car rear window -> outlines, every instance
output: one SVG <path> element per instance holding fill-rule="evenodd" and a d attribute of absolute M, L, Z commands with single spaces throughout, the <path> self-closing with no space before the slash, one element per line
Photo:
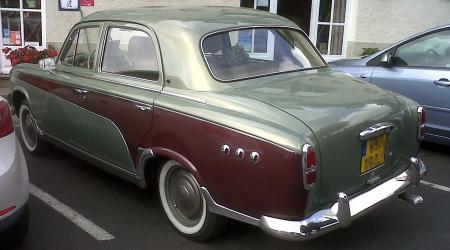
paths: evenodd
<path fill-rule="evenodd" d="M 224 81 L 229 81 L 292 71 L 310 69 L 326 66 L 326 63 L 313 47 L 306 36 L 298 30 L 286 28 L 244 28 L 242 29 L 234 30 L 211 34 L 204 38 L 201 45 L 203 54 L 210 70 L 212 74 L 217 80 Z"/>

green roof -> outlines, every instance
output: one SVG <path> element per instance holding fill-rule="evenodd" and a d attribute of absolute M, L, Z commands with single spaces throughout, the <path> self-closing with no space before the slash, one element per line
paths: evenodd
<path fill-rule="evenodd" d="M 177 89 L 188 89 L 201 91 L 216 90 L 229 87 L 229 85 L 218 82 L 212 78 L 204 61 L 200 48 L 200 42 L 202 37 L 206 34 L 218 30 L 247 26 L 283 26 L 298 27 L 294 23 L 283 17 L 266 12 L 247 8 L 223 7 L 143 7 L 139 8 L 110 10 L 94 13 L 84 18 L 81 22 L 98 21 L 118 21 L 131 22 L 147 26 L 153 30 L 157 38 L 161 53 L 164 71 L 164 78 L 172 80 L 170 86 Z"/>
<path fill-rule="evenodd" d="M 267 12 L 247 8 L 227 7 L 142 7 L 140 8 L 120 9 L 97 12 L 86 17 L 81 21 L 99 21 L 104 20 L 133 22 L 146 25 L 156 30 L 162 25 L 165 29 L 170 23 L 170 26 L 188 30 L 191 32 L 197 32 L 202 35 L 211 31 L 233 27 L 257 25 L 269 25 L 292 26 L 296 27 L 296 25 L 285 18 Z"/>

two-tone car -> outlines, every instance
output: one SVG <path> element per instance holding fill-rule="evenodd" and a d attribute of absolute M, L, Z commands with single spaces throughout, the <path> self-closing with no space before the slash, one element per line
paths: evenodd
<path fill-rule="evenodd" d="M 16 136 L 14 129 L 13 121 L 8 102 L 0 96 L 0 249 L 8 248 L 19 243 L 27 234 L 29 225 L 28 209 L 29 187 L 29 181 L 27 165 L 24 156 L 21 146 Z"/>
<path fill-rule="evenodd" d="M 404 193 L 409 187 L 418 185 L 427 168 L 416 156 L 425 121 L 424 109 L 411 100 L 331 70 L 302 30 L 292 22 L 282 17 L 257 10 L 226 7 L 196 7 L 190 8 L 151 7 L 98 12 L 85 17 L 71 29 L 57 59 L 43 59 L 39 65 L 21 64 L 13 68 L 11 75 L 12 101 L 20 119 L 23 132 L 25 145 L 30 152 L 40 154 L 49 141 L 91 161 L 95 165 L 143 187 L 157 187 L 166 217 L 180 234 L 195 240 L 205 240 L 218 233 L 225 217 L 254 225 L 273 235 L 289 240 L 308 240 L 337 228 L 349 226 L 354 219 L 373 209 L 389 198 L 399 196 L 416 203 L 421 202 L 421 197 Z"/>

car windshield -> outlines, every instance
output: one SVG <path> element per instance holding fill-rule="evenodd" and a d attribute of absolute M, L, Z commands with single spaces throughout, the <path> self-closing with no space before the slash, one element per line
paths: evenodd
<path fill-rule="evenodd" d="M 203 39 L 202 46 L 203 53 L 211 72 L 215 78 L 221 81 L 230 81 L 253 77 L 292 71 L 316 68 L 326 66 L 326 64 L 322 58 L 312 46 L 305 35 L 297 30 L 286 28 L 247 28 L 243 29 L 235 30 L 211 34 Z"/>

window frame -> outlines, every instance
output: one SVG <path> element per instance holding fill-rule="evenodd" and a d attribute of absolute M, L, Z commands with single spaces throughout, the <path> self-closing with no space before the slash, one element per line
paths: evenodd
<path fill-rule="evenodd" d="M 95 72 L 97 67 L 99 51 L 102 40 L 104 25 L 99 22 L 91 23 L 82 23 L 73 27 L 70 31 L 65 40 L 58 56 L 56 60 L 56 69 L 68 72 L 77 71 L 79 70 L 89 72 Z M 72 65 L 62 63 L 62 58 L 66 56 L 67 50 L 71 44 L 70 41 L 71 41 L 70 37 L 76 32 L 78 32 L 74 58 L 75 59 L 78 46 L 79 33 L 81 29 L 85 29 L 88 28 L 99 28 L 99 34 L 98 41 L 96 45 L 96 51 L 94 57 L 93 68 L 86 68 L 82 67 L 74 66 L 72 60 Z"/>
<path fill-rule="evenodd" d="M 280 25 L 251 25 L 249 26 L 241 26 L 217 30 L 204 34 L 201 38 L 199 42 L 199 48 L 202 55 L 203 60 L 208 70 L 208 71 L 212 78 L 219 82 L 227 83 L 263 77 L 282 74 L 295 72 L 299 72 L 303 71 L 312 70 L 329 67 L 329 65 L 321 54 L 311 41 L 308 36 L 304 31 L 299 28 L 290 26 Z M 206 38 L 213 35 L 228 32 L 241 30 L 246 29 L 258 29 L 256 28 L 277 29 L 288 29 L 296 31 L 300 33 L 306 40 L 313 50 L 317 53 L 324 64 L 323 66 L 307 68 L 278 72 L 256 75 L 245 77 L 229 79 L 225 80 L 219 78 L 215 76 L 207 60 L 205 53 L 203 49 L 203 43 Z"/>
<path fill-rule="evenodd" d="M 332 0 L 330 22 L 323 22 L 319 21 L 320 4 L 322 0 L 312 0 L 311 12 L 310 27 L 310 32 L 309 36 L 314 45 L 314 47 L 317 42 L 317 38 L 319 25 L 326 25 L 330 27 L 328 38 L 328 54 L 320 54 L 326 59 L 324 60 L 330 61 L 345 58 L 347 54 L 347 50 L 350 21 L 351 15 L 352 17 L 353 0 L 346 0 L 345 19 L 343 23 L 335 23 L 333 19 L 334 15 L 334 0 Z M 344 30 L 343 34 L 342 49 L 342 53 L 339 55 L 331 55 L 330 53 L 332 30 L 332 26 L 342 26 Z"/>
<path fill-rule="evenodd" d="M 404 45 L 429 35 L 447 30 L 450 31 L 450 27 L 442 27 L 437 29 L 426 32 L 413 37 L 409 38 L 382 51 L 377 53 L 374 57 L 367 62 L 366 65 L 367 66 L 381 67 L 380 62 L 381 57 L 385 54 L 388 53 L 392 54 L 393 57 L 397 51 L 398 48 Z M 405 65 L 391 65 L 390 68 L 398 67 L 399 68 L 425 69 L 433 69 L 446 70 L 450 70 L 450 68 L 436 67 L 417 66 Z"/>
<path fill-rule="evenodd" d="M 97 73 L 106 76 L 110 76 L 119 77 L 123 79 L 136 80 L 148 82 L 155 83 L 159 85 L 163 85 L 164 74 L 162 68 L 162 62 L 160 50 L 159 42 L 153 30 L 149 27 L 134 23 L 126 22 L 105 22 L 104 27 L 102 34 L 102 38 L 100 50 L 99 49 L 100 53 L 97 54 L 98 58 L 97 63 Z M 120 28 L 124 29 L 135 30 L 143 32 L 149 36 L 154 44 L 156 57 L 157 57 L 157 62 L 159 75 L 157 80 L 153 80 L 142 78 L 124 75 L 110 72 L 102 71 L 103 61 L 105 52 L 107 39 L 106 38 L 108 33 L 111 28 Z"/>

